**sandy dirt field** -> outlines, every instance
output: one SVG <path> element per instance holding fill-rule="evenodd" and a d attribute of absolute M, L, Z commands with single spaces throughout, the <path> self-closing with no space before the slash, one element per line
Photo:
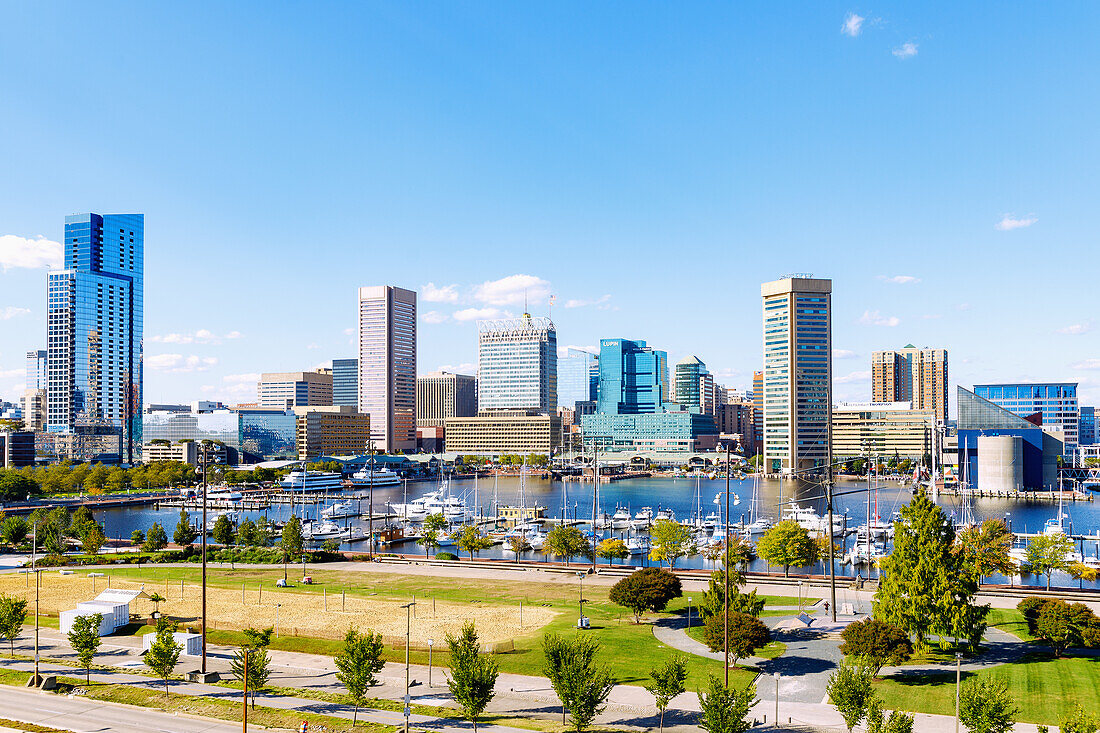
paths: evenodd
<path fill-rule="evenodd" d="M 208 618 L 211 628 L 235 630 L 276 625 L 276 603 L 279 633 L 338 639 L 352 626 L 382 633 L 388 643 L 403 642 L 406 633 L 407 611 L 401 607 L 405 601 L 347 596 L 341 609 L 340 593 L 329 593 L 326 600 L 320 589 L 277 589 L 269 585 L 262 589 L 262 602 L 257 584 L 252 583 L 245 590 L 243 603 L 241 590 L 207 587 Z M 478 603 L 435 602 L 431 599 L 419 599 L 411 625 L 411 639 L 414 646 L 426 646 L 429 638 L 441 646 L 447 632 L 458 634 L 464 621 L 473 620 L 482 643 L 504 642 L 522 634 L 529 633 L 550 622 L 556 614 L 551 609 L 533 605 L 523 607 L 521 628 L 519 606 L 500 606 Z M 95 578 L 95 587 L 85 571 L 63 576 L 56 571 L 42 572 L 40 592 L 40 609 L 51 615 L 76 607 L 77 603 L 90 600 L 107 588 L 107 578 Z M 182 595 L 179 580 L 169 585 L 146 583 L 143 588 L 148 593 L 156 592 L 169 599 L 159 605 L 161 612 L 171 617 L 189 621 L 199 618 L 201 606 L 201 586 L 184 584 Z M 28 614 L 33 614 L 35 593 L 34 578 L 23 575 L 1 574 L 0 592 L 28 599 Z M 146 619 L 154 608 L 151 602 L 140 598 L 131 603 L 131 616 Z M 139 590 L 143 584 L 112 578 L 110 587 Z"/>

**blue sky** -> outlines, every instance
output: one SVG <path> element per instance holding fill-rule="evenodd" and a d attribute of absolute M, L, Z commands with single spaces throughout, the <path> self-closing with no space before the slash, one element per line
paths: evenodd
<path fill-rule="evenodd" d="M 580 3 L 0 3 L 0 399 L 15 399 L 23 382 L 23 353 L 44 344 L 45 275 L 68 212 L 143 212 L 146 216 L 146 401 L 252 398 L 258 372 L 308 368 L 353 353 L 356 287 L 389 282 L 420 291 L 419 369 L 471 368 L 476 359 L 475 316 L 521 312 L 524 287 L 541 315 L 552 292 L 560 345 L 594 346 L 602 336 L 643 339 L 679 358 L 695 352 L 730 386 L 748 387 L 761 358 L 759 283 L 796 270 L 833 278 L 837 398 L 867 399 L 870 351 L 913 343 L 950 349 L 953 381 L 1080 380 L 1085 403 L 1100 402 L 1100 312 L 1097 307 L 1096 208 L 1100 90 L 1099 8 L 1094 4 Z"/>

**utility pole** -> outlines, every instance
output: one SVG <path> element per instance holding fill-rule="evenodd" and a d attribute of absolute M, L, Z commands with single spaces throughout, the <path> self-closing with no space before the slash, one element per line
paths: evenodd
<path fill-rule="evenodd" d="M 201 443 L 203 472 L 201 524 L 200 528 L 202 557 L 201 620 L 201 667 L 200 672 L 204 683 L 206 682 L 207 666 L 207 636 L 206 632 L 207 614 L 207 489 L 208 454 L 209 443 L 205 442 Z"/>
<path fill-rule="evenodd" d="M 374 461 L 373 439 L 368 439 L 369 469 L 368 528 L 368 556 L 372 562 L 374 558 L 373 512 L 373 475 L 375 470 Z"/>
<path fill-rule="evenodd" d="M 593 436 L 593 491 L 592 514 L 592 571 L 596 572 L 597 527 L 597 509 L 599 489 L 598 449 L 596 443 L 595 436 Z"/>
<path fill-rule="evenodd" d="M 243 733 L 247 733 L 247 720 L 248 698 L 249 656 L 249 648 L 245 645 L 243 661 L 244 663 L 243 689 L 242 724 L 242 729 Z"/>
<path fill-rule="evenodd" d="M 724 540 L 725 548 L 723 574 L 724 590 L 723 613 L 723 640 L 725 687 L 729 688 L 729 630 L 728 626 L 729 614 L 729 596 L 730 546 L 730 444 L 727 440 L 726 445 L 726 476 Z"/>
<path fill-rule="evenodd" d="M 836 623 L 837 617 L 835 571 L 834 562 L 834 549 L 833 476 L 832 427 L 832 419 L 831 414 L 828 423 L 828 448 L 825 486 L 827 506 L 827 523 L 825 535 L 828 547 L 830 590 L 830 605 L 832 622 Z"/>
<path fill-rule="evenodd" d="M 410 656 L 411 630 L 411 611 L 416 602 L 411 602 L 401 606 L 407 610 L 407 620 L 405 674 L 404 721 L 404 729 L 405 733 L 409 733 L 409 725 L 410 707 L 411 699 L 409 694 L 410 682 Z"/>

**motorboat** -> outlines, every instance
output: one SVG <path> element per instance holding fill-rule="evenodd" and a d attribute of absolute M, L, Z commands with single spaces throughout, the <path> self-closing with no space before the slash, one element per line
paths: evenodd
<path fill-rule="evenodd" d="M 675 521 L 675 512 L 671 509 L 659 509 L 654 517 L 654 521 Z"/>
<path fill-rule="evenodd" d="M 631 519 L 628 507 L 616 507 L 616 511 L 611 518 L 611 528 L 620 530 L 628 528 L 631 524 L 630 519 Z"/>
<path fill-rule="evenodd" d="M 624 543 L 628 552 L 632 555 L 637 555 L 644 554 L 649 550 L 647 543 L 640 538 L 636 537 L 630 537 Z"/>
<path fill-rule="evenodd" d="M 213 514 L 208 513 L 206 525 L 206 532 L 209 533 L 213 532 L 217 519 L 223 516 L 227 517 L 232 524 L 236 525 L 239 520 L 239 514 L 235 511 L 227 511 Z"/>
<path fill-rule="evenodd" d="M 634 518 L 630 523 L 631 528 L 636 529 L 648 529 L 653 522 L 653 510 L 649 507 L 643 507 L 640 511 L 635 514 Z"/>
<path fill-rule="evenodd" d="M 441 514 L 449 520 L 465 519 L 471 514 L 462 500 L 446 494 L 445 490 L 437 490 L 428 493 L 424 496 L 407 503 L 393 503 L 387 504 L 393 513 L 409 521 L 421 521 L 429 515 L 434 514 Z"/>
<path fill-rule="evenodd" d="M 343 529 L 340 536 L 343 541 L 350 542 L 359 541 L 367 539 L 366 532 L 362 527 L 356 526 L 352 526 Z"/>
<path fill-rule="evenodd" d="M 298 491 L 314 491 L 339 490 L 343 488 L 341 474 L 328 472 L 295 470 L 280 480 L 279 485 L 283 490 Z"/>
<path fill-rule="evenodd" d="M 308 522 L 303 529 L 303 535 L 310 540 L 321 540 L 340 539 L 344 530 L 336 524 L 326 521 L 318 523 Z"/>
<path fill-rule="evenodd" d="M 212 487 L 207 489 L 206 496 L 208 501 L 219 501 L 236 502 L 242 500 L 243 495 L 240 491 L 233 490 L 226 486 Z"/>
<path fill-rule="evenodd" d="M 770 519 L 761 517 L 745 527 L 745 531 L 749 534 L 763 534 L 772 527 L 772 523 Z"/>
<path fill-rule="evenodd" d="M 358 516 L 359 512 L 351 502 L 337 502 L 321 511 L 322 517 L 326 519 L 347 518 Z"/>
<path fill-rule="evenodd" d="M 376 468 L 373 472 L 364 467 L 351 475 L 349 480 L 352 485 L 358 487 L 374 485 L 375 486 L 395 485 L 401 482 L 400 476 L 396 473 L 386 468 Z"/>

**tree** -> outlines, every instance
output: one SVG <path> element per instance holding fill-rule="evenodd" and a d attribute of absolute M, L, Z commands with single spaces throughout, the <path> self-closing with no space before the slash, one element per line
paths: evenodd
<path fill-rule="evenodd" d="M 92 555 L 96 555 L 106 542 L 106 538 L 102 528 L 98 523 L 92 522 L 84 525 L 81 536 L 82 548 L 85 554 Z"/>
<path fill-rule="evenodd" d="M 150 602 L 154 604 L 154 608 L 153 612 L 158 614 L 159 610 L 159 604 L 168 600 L 157 592 L 153 592 L 148 599 Z"/>
<path fill-rule="evenodd" d="M 1063 534 L 1043 534 L 1031 539 L 1026 548 L 1026 560 L 1032 573 L 1046 576 L 1046 589 L 1050 590 L 1052 572 L 1058 570 L 1067 570 L 1069 565 L 1068 557 L 1073 551 L 1073 542 L 1069 537 Z"/>
<path fill-rule="evenodd" d="M 650 559 L 657 562 L 667 562 L 670 568 L 674 568 L 677 558 L 696 552 L 696 547 L 691 529 L 677 522 L 666 519 L 658 519 L 650 529 Z"/>
<path fill-rule="evenodd" d="M 4 594 L 0 594 L 0 638 L 7 639 L 10 645 L 10 653 L 14 658 L 14 641 L 20 633 L 26 617 L 28 601 Z"/>
<path fill-rule="evenodd" d="M 659 612 L 665 608 L 669 601 L 682 595 L 681 581 L 670 572 L 662 568 L 646 568 L 636 571 L 615 583 L 608 596 L 611 602 L 629 609 L 634 615 L 636 623 L 640 623 L 641 614 L 646 611 Z"/>
<path fill-rule="evenodd" d="M 0 475 L 0 501 L 8 501 L 21 500 L 40 493 L 39 485 L 33 480 L 13 471 L 2 471 Z"/>
<path fill-rule="evenodd" d="M 214 541 L 224 546 L 228 546 L 234 544 L 235 538 L 235 533 L 233 523 L 226 514 L 220 514 L 215 521 L 212 533 Z"/>
<path fill-rule="evenodd" d="M 475 552 L 479 552 L 492 546 L 492 541 L 490 538 L 483 536 L 477 527 L 471 525 L 463 528 L 459 534 L 455 545 L 460 549 L 468 552 L 472 561 Z"/>
<path fill-rule="evenodd" d="M 452 695 L 461 708 L 466 719 L 471 721 L 476 733 L 478 720 L 494 696 L 494 687 L 499 673 L 498 664 L 493 657 L 480 654 L 480 644 L 473 622 L 465 622 L 458 638 L 448 632 L 446 639 L 450 652 L 451 662 L 447 684 Z"/>
<path fill-rule="evenodd" d="M 173 637 L 174 625 L 164 617 L 157 621 L 156 636 L 148 651 L 144 654 L 144 662 L 149 669 L 165 682 L 166 699 L 169 695 L 168 681 L 176 666 L 183 647 L 175 642 Z"/>
<path fill-rule="evenodd" d="M 426 559 L 432 550 L 439 547 L 438 531 L 434 529 L 425 529 L 420 537 L 416 542 L 424 548 Z"/>
<path fill-rule="evenodd" d="M 844 720 L 848 733 L 863 719 L 872 696 L 871 681 L 872 677 L 871 670 L 863 665 L 847 663 L 842 663 L 835 673 L 827 680 L 826 691 L 829 702 L 836 707 Z"/>
<path fill-rule="evenodd" d="M 12 516 L 4 518 L 0 525 L 0 542 L 7 546 L 15 547 L 23 543 L 29 535 L 30 527 L 26 519 L 19 516 Z"/>
<path fill-rule="evenodd" d="M 1061 721 L 1059 728 L 1060 733 L 1096 733 L 1100 728 L 1100 719 L 1086 712 L 1084 708 L 1078 703 L 1070 714 Z"/>
<path fill-rule="evenodd" d="M 596 550 L 596 556 L 607 560 L 610 567 L 613 559 L 625 559 L 631 554 L 622 539 L 610 538 L 600 542 Z"/>
<path fill-rule="evenodd" d="M 998 573 L 1008 576 L 1015 572 L 1017 566 L 1009 554 L 1015 537 L 1002 519 L 988 519 L 979 526 L 967 527 L 958 534 L 955 549 L 963 556 L 965 565 L 971 568 L 976 574 L 980 583 L 983 578 Z"/>
<path fill-rule="evenodd" d="M 596 664 L 595 656 L 600 647 L 595 637 L 578 633 L 566 638 L 549 632 L 543 639 L 545 663 L 544 671 L 563 705 L 563 723 L 568 709 L 571 726 L 577 733 L 581 733 L 604 708 L 604 704 L 614 685 L 609 666 Z"/>
<path fill-rule="evenodd" d="M 243 682 L 247 676 L 247 688 L 251 694 L 251 704 L 254 710 L 256 696 L 266 685 L 271 675 L 270 660 L 267 650 L 273 631 L 272 626 L 262 630 L 247 627 L 243 632 L 246 638 L 241 648 L 236 651 L 230 665 L 230 671 L 234 678 Z"/>
<path fill-rule="evenodd" d="M 176 528 L 173 535 L 173 542 L 182 547 L 187 547 L 191 545 L 200 533 L 192 526 L 188 512 L 181 508 Z"/>
<path fill-rule="evenodd" d="M 651 669 L 650 674 L 652 682 L 646 685 L 646 689 L 654 696 L 656 706 L 660 714 L 660 725 L 659 730 L 663 732 L 663 721 L 665 710 L 672 699 L 684 692 L 687 673 L 686 660 L 682 655 L 677 654 L 660 667 Z"/>
<path fill-rule="evenodd" d="M 700 616 L 705 620 L 712 615 L 721 615 L 725 608 L 725 580 L 722 569 L 712 572 L 709 582 L 708 590 L 704 592 L 702 601 L 699 606 Z M 731 575 L 731 591 L 729 605 L 729 610 L 758 617 L 763 609 L 765 602 L 764 597 L 758 597 L 755 589 L 748 593 L 743 593 L 739 591 Z"/>
<path fill-rule="evenodd" d="M 882 666 L 888 663 L 895 666 L 900 665 L 911 656 L 913 649 L 907 633 L 901 628 L 873 618 L 851 623 L 840 633 L 844 642 L 840 647 L 841 653 L 847 656 L 861 658 L 876 678 Z"/>
<path fill-rule="evenodd" d="M 237 527 L 236 538 L 238 543 L 247 547 L 254 547 L 259 545 L 259 533 L 256 523 L 250 519 L 243 519 Z"/>
<path fill-rule="evenodd" d="M 293 559 L 301 555 L 304 550 L 304 541 L 301 521 L 297 516 L 293 516 L 285 523 L 282 533 L 280 544 L 284 559 L 289 558 Z"/>
<path fill-rule="evenodd" d="M 554 556 L 565 559 L 567 566 L 573 556 L 591 557 L 592 547 L 588 540 L 576 526 L 560 525 L 553 528 L 547 535 L 544 546 Z"/>
<path fill-rule="evenodd" d="M 785 576 L 789 576 L 789 570 L 792 565 L 802 567 L 813 564 L 817 559 L 817 545 L 809 535 L 808 531 L 796 522 L 788 520 L 779 522 L 765 532 L 757 543 L 757 554 L 770 564 L 784 567 Z"/>
<path fill-rule="evenodd" d="M 1055 657 L 1059 657 L 1069 646 L 1078 646 L 1082 641 L 1081 631 L 1071 618 L 1069 604 L 1060 599 L 1050 599 L 1045 602 L 1039 611 L 1035 625 L 1036 635 L 1047 642 L 1051 647 Z"/>
<path fill-rule="evenodd" d="M 508 538 L 507 542 L 508 547 L 515 556 L 518 563 L 521 554 L 531 551 L 532 547 L 525 535 L 521 534 L 517 534 Z"/>
<path fill-rule="evenodd" d="M 728 654 L 732 664 L 736 667 L 737 660 L 750 656 L 758 649 L 768 644 L 771 639 L 770 631 L 765 624 L 753 616 L 731 610 L 728 619 L 729 631 Z M 722 613 L 710 615 L 704 623 L 703 633 L 705 642 L 712 652 L 722 651 L 726 644 L 725 640 L 726 636 L 722 620 Z"/>
<path fill-rule="evenodd" d="M 86 683 L 90 683 L 90 665 L 101 641 L 99 634 L 100 625 L 103 618 L 102 614 L 96 613 L 75 617 L 67 636 L 71 646 L 76 653 L 79 661 L 86 671 Z"/>
<path fill-rule="evenodd" d="M 713 675 L 709 675 L 708 693 L 698 692 L 700 711 L 699 726 L 708 733 L 744 733 L 752 728 L 752 723 L 747 720 L 750 710 L 757 702 L 755 681 L 739 691 L 734 687 L 726 687 L 721 679 Z"/>
<path fill-rule="evenodd" d="M 1005 682 L 998 678 L 974 678 L 966 682 L 961 688 L 959 702 L 959 720 L 970 733 L 1006 733 L 1013 729 L 1015 716 L 1018 710 Z"/>
<path fill-rule="evenodd" d="M 382 634 L 367 630 L 361 634 L 353 627 L 348 629 L 345 636 L 343 653 L 333 658 L 338 670 L 336 678 L 343 683 L 355 707 L 353 714 L 353 728 L 356 721 L 358 707 L 366 701 L 366 690 L 377 682 L 377 675 L 384 667 Z"/>
<path fill-rule="evenodd" d="M 916 638 L 917 648 L 925 648 L 928 634 L 940 634 L 942 643 L 945 636 L 951 636 L 964 641 L 976 649 L 984 632 L 989 605 L 976 606 L 973 599 L 977 591 L 976 575 L 964 564 L 963 558 L 953 550 L 955 538 L 954 528 L 945 513 L 923 494 L 919 494 L 901 510 L 902 520 L 895 523 L 894 551 L 880 561 L 881 574 L 873 611 L 875 618 L 899 627 Z"/>
<path fill-rule="evenodd" d="M 146 533 L 140 529 L 136 529 L 132 531 L 130 539 L 133 546 L 139 547 L 145 543 Z"/>
<path fill-rule="evenodd" d="M 159 523 L 154 522 L 150 527 L 146 535 L 145 540 L 142 546 L 142 550 L 146 552 L 155 552 L 164 548 L 167 544 L 168 539 L 165 531 Z"/>
<path fill-rule="evenodd" d="M 866 717 L 867 725 L 867 733 L 913 733 L 914 715 L 893 710 L 887 718 L 883 712 L 881 702 L 873 693 L 867 705 Z"/>

